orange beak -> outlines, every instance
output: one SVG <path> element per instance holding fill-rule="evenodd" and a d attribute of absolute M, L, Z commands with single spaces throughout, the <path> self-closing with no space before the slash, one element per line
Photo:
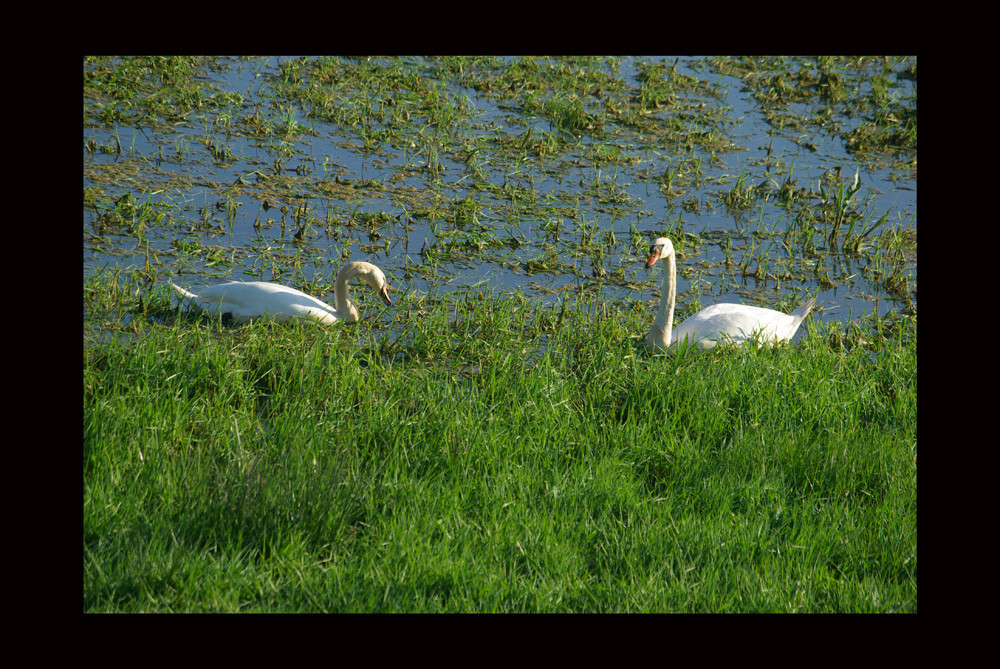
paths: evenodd
<path fill-rule="evenodd" d="M 379 292 L 381 298 L 386 305 L 391 306 L 392 304 L 391 298 L 389 297 L 388 290 L 389 286 L 385 284 Z"/>
<path fill-rule="evenodd" d="M 660 256 L 659 250 L 655 247 L 650 247 L 650 254 L 645 266 L 648 268 L 652 266 Z"/>

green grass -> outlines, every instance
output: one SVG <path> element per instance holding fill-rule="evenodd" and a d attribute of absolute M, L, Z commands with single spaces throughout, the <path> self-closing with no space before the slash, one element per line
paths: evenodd
<path fill-rule="evenodd" d="M 796 346 L 673 358 L 648 356 L 638 348 L 651 317 L 643 304 L 543 306 L 517 295 L 470 291 L 437 297 L 401 294 L 384 323 L 373 322 L 373 301 L 362 299 L 363 322 L 331 328 L 307 325 L 227 327 L 171 312 L 165 293 L 124 290 L 100 275 L 85 286 L 85 307 L 95 321 L 121 319 L 128 334 L 84 338 L 84 609 L 92 612 L 916 612 L 916 319 L 842 331 L 814 326 Z"/>

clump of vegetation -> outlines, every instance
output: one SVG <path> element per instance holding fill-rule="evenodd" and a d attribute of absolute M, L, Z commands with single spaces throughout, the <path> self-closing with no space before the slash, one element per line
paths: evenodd
<path fill-rule="evenodd" d="M 186 117 L 207 107 L 225 108 L 242 105 L 243 99 L 239 94 L 220 91 L 200 80 L 198 74 L 199 68 L 215 66 L 214 58 L 179 56 L 150 56 L 129 58 L 89 57 L 85 58 L 84 83 L 85 117 L 98 119 L 107 126 L 160 127 L 183 121 Z"/>
<path fill-rule="evenodd" d="M 916 95 L 899 95 L 893 92 L 898 82 L 907 79 L 916 80 L 917 67 L 915 58 L 865 57 L 819 57 L 815 58 L 755 57 L 711 59 L 711 66 L 718 72 L 740 77 L 751 90 L 764 111 L 769 123 L 777 129 L 792 127 L 805 129 L 816 127 L 827 133 L 841 135 L 846 150 L 867 162 L 880 162 L 888 157 L 898 166 L 915 166 L 917 143 Z M 807 109 L 806 113 L 798 112 L 797 107 Z"/>

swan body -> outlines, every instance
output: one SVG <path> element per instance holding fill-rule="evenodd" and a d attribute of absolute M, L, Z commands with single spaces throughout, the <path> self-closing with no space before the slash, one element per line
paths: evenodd
<path fill-rule="evenodd" d="M 685 320 L 673 331 L 672 324 L 675 308 L 676 286 L 676 265 L 673 247 L 669 239 L 660 237 L 653 241 L 646 267 L 650 267 L 661 257 L 666 263 L 659 306 L 655 320 L 645 340 L 646 348 L 653 351 L 667 350 L 672 351 L 682 344 L 693 344 L 703 351 L 721 344 L 741 345 L 751 339 L 759 344 L 780 342 L 790 340 L 815 304 L 815 298 L 811 298 L 790 314 L 754 306 L 722 303 L 706 307 Z"/>
<path fill-rule="evenodd" d="M 171 283 L 172 288 L 182 297 L 189 300 L 205 311 L 240 324 L 259 319 L 268 319 L 281 322 L 296 318 L 317 320 L 325 324 L 332 324 L 339 321 L 354 322 L 359 319 L 358 310 L 348 296 L 348 282 L 354 278 L 361 278 L 378 292 L 384 302 L 391 306 L 387 283 L 383 272 L 375 265 L 362 261 L 347 263 L 338 273 L 335 284 L 335 307 L 293 288 L 274 283 L 255 281 L 250 282 L 232 281 L 204 288 L 196 294 Z"/>

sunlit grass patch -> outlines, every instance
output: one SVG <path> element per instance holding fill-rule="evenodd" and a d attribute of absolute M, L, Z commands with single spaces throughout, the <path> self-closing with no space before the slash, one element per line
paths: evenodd
<path fill-rule="evenodd" d="M 132 336 L 88 344 L 84 362 L 84 593 L 89 611 L 453 611 L 457 612 L 778 611 L 916 611 L 915 462 L 915 338 L 869 332 L 870 346 L 844 347 L 816 324 L 798 345 L 671 357 L 645 355 L 639 344 L 650 313 L 614 309 L 593 300 L 550 308 L 516 294 L 462 291 L 448 295 L 399 295 L 390 319 L 326 328 L 303 324 L 230 327 L 162 312 L 132 315 L 141 324 Z M 91 299 L 107 309 L 130 293 L 101 294 L 97 286 Z"/>

